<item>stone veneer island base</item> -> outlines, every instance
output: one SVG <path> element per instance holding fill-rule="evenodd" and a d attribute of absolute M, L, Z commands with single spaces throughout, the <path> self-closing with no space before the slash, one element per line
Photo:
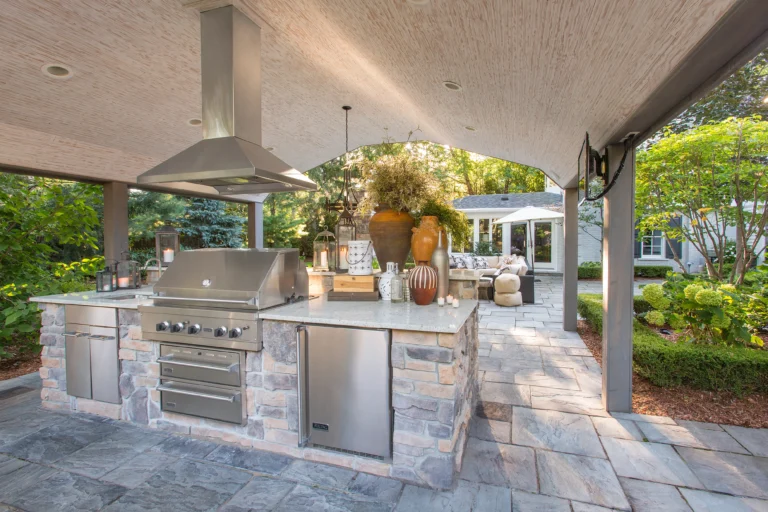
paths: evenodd
<path fill-rule="evenodd" d="M 469 422 L 477 397 L 474 377 L 478 364 L 477 303 L 466 299 L 459 309 L 384 303 L 333 303 L 320 299 L 274 309 L 263 313 L 263 351 L 246 353 L 247 423 L 243 426 L 162 411 L 160 406 L 159 379 L 159 343 L 143 340 L 139 312 L 123 303 L 118 306 L 121 405 L 69 396 L 66 391 L 64 327 L 65 303 L 88 304 L 59 296 L 36 298 L 43 310 L 40 342 L 43 346 L 41 374 L 43 406 L 50 409 L 90 413 L 176 433 L 215 439 L 308 460 L 331 464 L 434 488 L 450 488 L 460 468 L 468 434 Z M 391 402 L 394 418 L 391 460 L 384 461 L 298 445 L 298 428 L 296 328 L 300 323 L 391 329 Z"/>

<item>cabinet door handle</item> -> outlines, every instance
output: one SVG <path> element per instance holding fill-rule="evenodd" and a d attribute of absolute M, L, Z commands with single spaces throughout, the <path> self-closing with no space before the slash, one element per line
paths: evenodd
<path fill-rule="evenodd" d="M 176 388 L 169 386 L 161 385 L 157 387 L 157 391 L 162 391 L 202 398 L 224 401 L 231 403 L 235 401 L 237 395 L 226 396 L 206 393 L 190 390 Z"/>
<path fill-rule="evenodd" d="M 187 361 L 179 359 L 175 359 L 173 355 L 161 356 L 157 361 L 161 363 L 170 364 L 202 369 L 220 371 L 230 373 L 236 373 L 239 369 L 239 363 L 233 363 L 228 365 L 196 362 L 192 361 Z"/>
<path fill-rule="evenodd" d="M 298 420 L 298 443 L 299 447 L 305 446 L 309 441 L 307 434 L 307 414 L 306 410 L 307 404 L 307 398 L 306 393 L 307 387 L 307 373 L 308 375 L 306 356 L 309 337 L 307 326 L 300 325 L 296 328 L 297 372 L 297 383 L 298 387 L 297 392 Z M 302 332 L 305 336 L 302 344 Z"/>

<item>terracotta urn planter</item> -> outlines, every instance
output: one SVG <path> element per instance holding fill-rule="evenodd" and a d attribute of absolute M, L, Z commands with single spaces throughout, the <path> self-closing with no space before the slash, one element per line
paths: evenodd
<path fill-rule="evenodd" d="M 410 272 L 408 282 L 411 294 L 416 305 L 429 305 L 434 300 L 437 289 L 438 277 L 436 270 L 427 264 L 423 263 L 418 265 Z"/>
<path fill-rule="evenodd" d="M 380 205 L 375 209 L 376 213 L 369 222 L 369 230 L 375 253 L 381 268 L 385 268 L 388 262 L 396 263 L 399 268 L 403 269 L 411 247 L 411 231 L 415 222 L 413 218 L 409 213 L 396 211 L 385 205 Z"/>
<path fill-rule="evenodd" d="M 438 241 L 439 226 L 437 217 L 431 216 L 423 216 L 419 228 L 412 228 L 413 234 L 411 241 L 411 249 L 413 254 L 414 260 L 417 264 L 422 263 L 430 263 L 432 255 L 437 245 Z"/>

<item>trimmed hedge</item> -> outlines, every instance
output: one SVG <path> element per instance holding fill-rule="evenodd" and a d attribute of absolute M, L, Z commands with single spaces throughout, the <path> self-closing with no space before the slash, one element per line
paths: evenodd
<path fill-rule="evenodd" d="M 683 385 L 705 390 L 731 391 L 739 395 L 755 392 L 768 392 L 768 351 L 739 347 L 730 347 L 684 343 L 671 343 L 647 327 L 635 320 L 633 338 L 633 365 L 636 372 L 658 386 L 665 387 L 673 387 Z M 602 332 L 602 296 L 598 294 L 581 294 L 578 298 L 578 313 L 599 332 Z"/>
<path fill-rule="evenodd" d="M 634 267 L 634 273 L 635 277 L 656 278 L 665 278 L 668 272 L 673 270 L 672 266 L 658 265 L 638 266 L 640 265 Z"/>
<path fill-rule="evenodd" d="M 673 270 L 671 266 L 657 265 L 651 266 L 634 266 L 634 277 L 657 278 L 665 278 L 668 272 Z M 578 268 L 578 279 L 600 279 L 602 276 L 602 266 L 595 262 L 584 262 Z"/>

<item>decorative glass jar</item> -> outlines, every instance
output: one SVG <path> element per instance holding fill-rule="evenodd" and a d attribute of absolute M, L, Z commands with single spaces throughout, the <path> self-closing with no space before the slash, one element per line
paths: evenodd
<path fill-rule="evenodd" d="M 392 286 L 398 274 L 397 263 L 393 262 L 387 262 L 386 271 L 380 275 L 378 288 L 383 301 L 392 301 Z"/>
<path fill-rule="evenodd" d="M 336 267 L 336 246 L 335 235 L 328 230 L 318 233 L 313 243 L 313 271 L 335 271 Z"/>
<path fill-rule="evenodd" d="M 391 281 L 390 286 L 391 303 L 401 303 L 405 301 L 404 289 L 408 286 L 404 283 L 404 279 L 401 274 L 396 273 Z"/>
<path fill-rule="evenodd" d="M 167 224 L 155 231 L 156 245 L 156 257 L 161 263 L 163 267 L 167 267 L 173 262 L 175 257 L 180 250 L 179 232 L 171 226 Z"/>
<path fill-rule="evenodd" d="M 96 292 L 111 292 L 115 290 L 116 282 L 116 278 L 115 273 L 112 266 L 106 265 L 104 269 L 96 273 Z"/>
<path fill-rule="evenodd" d="M 345 208 L 340 215 L 339 220 L 336 226 L 336 235 L 335 233 L 337 252 L 337 272 L 347 272 L 349 268 L 349 242 L 356 240 L 356 228 L 353 215 Z"/>

